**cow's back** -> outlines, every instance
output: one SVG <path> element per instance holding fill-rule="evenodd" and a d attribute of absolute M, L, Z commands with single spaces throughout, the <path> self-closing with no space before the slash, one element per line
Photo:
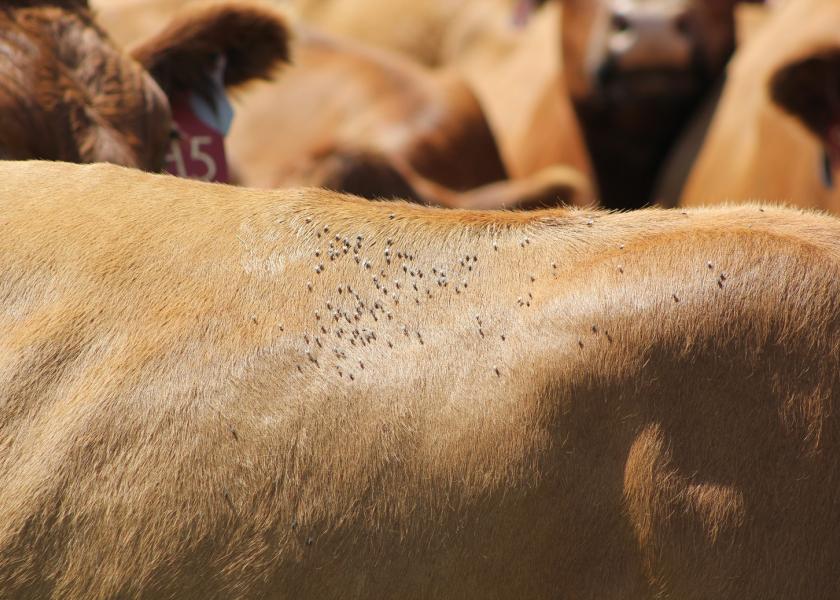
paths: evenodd
<path fill-rule="evenodd" d="M 474 213 L 368 202 L 315 190 L 267 192 L 201 184 L 110 167 L 6 162 L 0 169 L 0 581 L 11 596 L 286 597 L 648 597 L 836 597 L 838 428 L 833 416 L 840 391 L 837 307 L 840 227 L 832 218 L 756 206 L 702 211 Z"/>

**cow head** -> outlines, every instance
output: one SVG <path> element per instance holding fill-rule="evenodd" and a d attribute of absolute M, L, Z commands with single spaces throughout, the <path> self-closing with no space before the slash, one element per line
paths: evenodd
<path fill-rule="evenodd" d="M 772 76 L 769 86 L 770 95 L 773 101 L 784 110 L 796 118 L 821 141 L 832 166 L 835 170 L 840 169 L 840 47 L 830 47 L 817 50 L 782 67 Z"/>
<path fill-rule="evenodd" d="M 710 92 L 734 46 L 734 8 L 737 0 L 562 0 L 562 55 L 564 74 L 592 161 L 602 202 L 608 208 L 637 208 L 656 200 L 653 196 L 660 169 L 675 141 L 704 97 Z"/>
<path fill-rule="evenodd" d="M 597 96 L 619 104 L 657 97 L 694 94 L 721 70 L 734 45 L 733 0 L 563 0 L 562 32 L 564 68 L 570 91 L 576 99 Z"/>
<path fill-rule="evenodd" d="M 127 55 L 114 46 L 94 19 L 85 0 L 4 0 L 0 5 L 0 135 L 0 157 L 7 159 L 44 159 L 77 162 L 107 162 L 159 172 L 174 133 L 170 100 L 195 94 L 212 107 L 218 109 L 215 80 L 227 86 L 237 86 L 255 77 L 267 77 L 278 62 L 287 59 L 287 30 L 283 20 L 274 13 L 254 6 L 220 5 L 186 13 L 164 31 Z"/>

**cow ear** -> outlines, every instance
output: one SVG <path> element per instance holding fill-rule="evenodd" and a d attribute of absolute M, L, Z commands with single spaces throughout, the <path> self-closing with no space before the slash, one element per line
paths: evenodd
<path fill-rule="evenodd" d="M 168 96 L 181 92 L 207 93 L 212 86 L 212 76 L 220 63 L 224 65 L 224 87 L 236 87 L 255 79 L 268 79 L 279 64 L 289 60 L 289 30 L 285 20 L 279 13 L 255 4 L 238 3 L 213 5 L 187 11 L 179 15 L 161 32 L 132 49 L 131 55 L 148 70 Z"/>
<path fill-rule="evenodd" d="M 769 84 L 770 97 L 778 106 L 798 119 L 810 130 L 822 139 L 840 122 L 840 47 L 831 47 L 814 52 L 782 67 L 774 73 Z"/>

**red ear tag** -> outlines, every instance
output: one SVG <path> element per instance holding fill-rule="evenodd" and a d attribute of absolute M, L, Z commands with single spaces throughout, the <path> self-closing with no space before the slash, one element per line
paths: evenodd
<path fill-rule="evenodd" d="M 189 94 L 181 94 L 171 101 L 173 120 L 181 137 L 172 141 L 169 152 L 165 158 L 165 171 L 181 177 L 196 179 L 204 181 L 225 183 L 229 182 L 229 174 L 224 145 L 224 133 L 207 123 L 196 113 L 195 106 Z"/>

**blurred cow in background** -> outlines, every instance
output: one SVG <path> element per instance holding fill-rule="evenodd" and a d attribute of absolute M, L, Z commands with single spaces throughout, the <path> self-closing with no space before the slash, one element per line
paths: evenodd
<path fill-rule="evenodd" d="M 568 164 L 589 173 L 585 147 L 591 156 L 603 202 L 609 207 L 630 208 L 660 200 L 654 193 L 662 165 L 679 136 L 705 98 L 716 95 L 716 84 L 735 43 L 733 9 L 738 0 L 560 0 L 544 2 L 525 0 L 468 1 L 459 3 L 371 0 L 349 4 L 331 0 L 299 0 L 295 3 L 304 17 L 329 30 L 408 54 L 426 64 L 456 64 L 470 83 L 485 110 L 506 165 L 513 176 L 527 175 L 549 164 Z M 710 98 L 706 117 L 699 122 L 697 138 L 701 138 L 715 98 Z M 675 191 L 666 190 L 667 200 L 675 203 L 684 174 L 676 180 Z"/>
<path fill-rule="evenodd" d="M 840 4 L 833 0 L 799 0 L 769 10 L 767 21 L 737 53 L 732 62 L 726 87 L 707 139 L 684 192 L 682 204 L 690 206 L 728 201 L 744 201 L 757 198 L 840 212 L 840 192 L 837 185 L 839 148 L 837 132 L 840 119 Z"/>
<path fill-rule="evenodd" d="M 245 184 L 260 187 L 276 187 L 298 179 L 302 170 L 307 170 L 333 147 L 370 147 L 390 156 L 399 155 L 422 173 L 445 185 L 462 190 L 504 178 L 506 174 L 491 133 L 480 108 L 468 87 L 454 74 L 433 72 L 402 57 L 299 27 L 295 34 L 294 65 L 284 73 L 284 77 L 268 86 L 259 86 L 249 97 L 249 106 L 231 130 L 230 147 L 236 170 Z"/>
<path fill-rule="evenodd" d="M 94 19 L 85 1 L 30 0 L 5 2 L 0 13 L 0 69 L 4 84 L 0 96 L 0 155 L 6 159 L 45 159 L 78 162 L 108 162 L 155 171 L 161 169 L 174 131 L 169 99 L 182 95 L 211 95 L 214 71 L 220 75 L 225 86 L 236 87 L 254 78 L 267 77 L 276 65 L 287 58 L 287 31 L 284 21 L 274 13 L 252 6 L 223 5 L 186 15 L 161 34 L 140 45 L 131 57 L 116 49 Z"/>
<path fill-rule="evenodd" d="M 293 53 L 295 64 L 276 85 L 259 87 L 248 94 L 231 132 L 229 147 L 237 183 L 260 187 L 311 185 L 373 197 L 399 197 L 442 206 L 483 208 L 548 206 L 559 203 L 591 204 L 595 197 L 586 173 L 585 153 L 579 143 L 577 153 L 585 158 L 576 162 L 541 157 L 537 167 L 516 174 L 517 181 L 505 182 L 510 173 L 500 154 L 481 105 L 464 77 L 451 68 L 429 69 L 403 56 L 300 26 Z M 182 0 L 157 0 L 149 3 L 123 2 L 103 6 L 100 16 L 115 36 L 128 46 L 186 3 Z M 569 108 L 567 121 L 574 127 L 574 118 Z"/>
<path fill-rule="evenodd" d="M 613 208 L 634 208 L 656 201 L 652 194 L 661 166 L 674 142 L 700 102 L 711 90 L 719 77 L 734 46 L 734 0 L 563 0 L 562 45 L 564 73 L 594 166 L 603 204 Z"/>
<path fill-rule="evenodd" d="M 309 33 L 302 35 L 296 77 L 277 84 L 273 99 L 262 89 L 255 105 L 261 107 L 235 126 L 231 143 L 243 183 L 261 185 L 311 183 L 374 196 L 398 195 L 447 206 L 512 206 L 507 189 L 496 187 L 492 194 L 469 198 L 459 194 L 507 176 L 527 183 L 530 206 L 542 204 L 545 197 L 580 203 L 592 198 L 590 185 L 563 183 L 570 171 L 548 177 L 544 169 L 557 165 L 573 166 L 578 183 L 589 173 L 591 155 L 602 201 L 608 207 L 631 208 L 658 201 L 675 202 L 714 108 L 722 72 L 734 44 L 734 0 L 561 0 L 539 3 L 510 1 L 449 3 L 402 1 L 379 6 L 380 0 L 366 0 L 349 7 L 333 0 L 297 0 L 291 3 L 303 18 L 323 27 L 412 57 L 408 59 L 327 35 L 329 49 L 315 49 Z M 135 37 L 149 12 L 160 16 L 186 0 L 159 0 L 143 4 L 125 0 L 102 14 L 125 37 Z M 657 188 L 670 152 L 688 123 L 692 123 L 687 154 L 680 147 L 681 172 L 667 185 Z M 295 129 L 308 131 L 288 138 L 281 148 L 276 137 Z M 439 66 L 431 70 L 411 60 Z M 331 77 L 333 86 L 317 86 Z M 547 194 L 543 182 L 553 179 Z"/>
<path fill-rule="evenodd" d="M 229 142 L 232 165 L 242 184 L 261 188 L 311 184 L 370 197 L 404 197 L 442 206 L 482 208 L 549 205 L 560 202 L 591 203 L 592 198 L 586 178 L 568 169 L 552 167 L 510 187 L 500 182 L 508 176 L 480 104 L 463 78 L 451 70 L 430 70 L 401 56 L 301 28 L 296 35 L 294 67 L 286 71 L 280 80 L 254 90 L 247 98 L 248 106 L 233 126 Z M 477 189 L 498 182 L 492 189 Z"/>
<path fill-rule="evenodd" d="M 514 179 L 527 178 L 555 165 L 566 165 L 591 178 L 591 165 L 563 79 L 559 52 L 559 2 L 550 2 L 540 8 L 533 0 L 473 0 L 455 3 L 441 0 L 418 2 L 411 0 L 357 0 L 351 4 L 330 0 L 296 0 L 292 3 L 303 20 L 326 31 L 407 56 L 414 61 L 430 67 L 455 69 L 466 80 L 484 112 L 509 176 Z"/>
<path fill-rule="evenodd" d="M 490 4 L 496 10 L 480 10 L 473 4 L 475 14 L 465 14 L 455 27 L 447 53 L 447 60 L 462 73 L 474 91 L 486 114 L 506 167 L 513 178 L 529 176 L 551 165 L 568 165 L 592 177 L 592 169 L 581 131 L 567 91 L 560 58 L 559 2 L 550 2 L 537 9 L 530 2 L 520 2 L 517 6 L 508 1 L 506 6 Z"/>
<path fill-rule="evenodd" d="M 484 110 L 508 172 L 514 178 L 530 176 L 551 165 L 567 165 L 591 176 L 589 158 L 565 86 L 560 58 L 559 2 L 549 2 L 540 8 L 534 0 L 474 0 L 455 3 L 441 0 L 419 2 L 412 0 L 366 0 L 350 4 L 332 0 L 297 0 L 295 4 L 303 18 L 326 30 L 407 55 L 417 61 L 430 66 L 446 65 L 457 68 L 469 83 Z"/>

